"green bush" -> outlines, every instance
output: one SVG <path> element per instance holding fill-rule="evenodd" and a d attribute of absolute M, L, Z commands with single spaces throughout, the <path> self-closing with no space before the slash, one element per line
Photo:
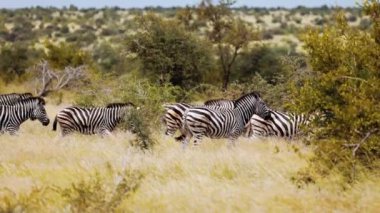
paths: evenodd
<path fill-rule="evenodd" d="M 127 50 L 138 58 L 142 63 L 142 72 L 149 78 L 160 84 L 170 83 L 185 88 L 189 88 L 203 81 L 202 77 L 211 67 L 214 61 L 210 53 L 211 46 L 207 43 L 202 41 L 190 32 L 186 31 L 185 27 L 175 20 L 165 20 L 153 14 L 142 16 L 137 20 L 144 29 L 137 31 L 136 35 L 130 36 L 127 40 Z"/>
<path fill-rule="evenodd" d="M 314 129 L 315 135 L 312 141 L 317 147 L 316 152 L 316 157 L 324 162 L 328 169 L 336 169 L 341 171 L 352 180 L 355 176 L 355 166 L 362 165 L 371 169 L 378 169 L 375 162 L 380 159 L 380 110 L 380 62 L 379 58 L 380 52 L 380 34 L 374 32 L 378 30 L 376 26 L 369 31 L 363 31 L 349 26 L 343 14 L 338 14 L 335 25 L 325 27 L 322 31 L 315 29 L 308 31 L 304 38 L 305 48 L 308 53 L 312 70 L 309 76 L 304 79 L 301 83 L 293 87 L 294 108 L 300 111 L 307 112 L 318 110 L 325 113 L 325 119 L 319 121 Z M 364 9 L 372 14 L 380 14 L 380 7 L 378 1 L 369 1 Z M 374 22 L 378 22 L 378 17 L 372 17 Z"/>

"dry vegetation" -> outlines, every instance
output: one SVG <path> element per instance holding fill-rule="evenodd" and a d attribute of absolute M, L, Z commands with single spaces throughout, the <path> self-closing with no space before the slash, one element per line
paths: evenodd
<path fill-rule="evenodd" d="M 60 140 L 55 132 L 51 131 L 51 127 L 44 127 L 36 122 L 27 121 L 16 138 L 4 134 L 1 139 L 0 168 L 0 211 L 5 212 L 21 211 L 32 212 L 88 212 L 97 211 L 108 212 L 112 210 L 139 212 L 212 212 L 253 211 L 276 212 L 280 211 L 313 212 L 337 211 L 342 212 L 376 212 L 380 206 L 380 187 L 376 176 L 367 176 L 364 181 L 351 185 L 342 184 L 340 174 L 333 174 L 326 178 L 321 178 L 316 174 L 303 172 L 307 166 L 307 161 L 312 155 L 312 148 L 301 143 L 272 139 L 261 141 L 251 141 L 247 139 L 240 139 L 236 149 L 227 149 L 224 140 L 205 140 L 201 146 L 183 151 L 172 138 L 167 138 L 158 130 L 154 135 L 159 142 L 152 151 L 142 151 L 130 146 L 129 142 L 134 137 L 132 133 L 118 131 L 114 138 L 102 138 L 95 136 L 74 135 Z M 51 118 L 62 106 L 48 105 L 47 109 Z"/>

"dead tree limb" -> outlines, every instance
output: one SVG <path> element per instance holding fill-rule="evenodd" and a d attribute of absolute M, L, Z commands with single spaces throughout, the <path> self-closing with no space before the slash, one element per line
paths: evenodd
<path fill-rule="evenodd" d="M 85 76 L 86 71 L 86 67 L 83 65 L 75 68 L 70 66 L 66 67 L 62 70 L 56 70 L 50 67 L 47 61 L 43 60 L 31 70 L 36 73 L 36 94 L 39 96 L 47 96 L 51 91 L 57 91 L 69 86 L 76 81 L 83 79 Z"/>

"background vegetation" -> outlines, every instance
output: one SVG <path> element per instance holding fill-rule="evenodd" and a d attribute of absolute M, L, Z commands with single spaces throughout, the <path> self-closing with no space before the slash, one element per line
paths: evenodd
<path fill-rule="evenodd" d="M 81 212 L 129 210 L 204 211 L 245 211 L 249 209 L 268 211 L 288 210 L 293 211 L 325 210 L 374 212 L 378 209 L 380 152 L 380 90 L 380 3 L 376 0 L 367 0 L 356 8 L 312 8 L 298 7 L 293 9 L 275 8 L 233 8 L 232 1 L 221 1 L 218 5 L 205 0 L 194 8 L 165 8 L 125 9 L 119 8 L 79 9 L 74 6 L 62 9 L 37 7 L 13 10 L 0 9 L 0 93 L 32 91 L 36 94 L 41 85 L 41 77 L 35 71 L 43 60 L 54 70 L 63 72 L 66 67 L 85 67 L 83 76 L 62 89 L 47 93 L 48 111 L 51 118 L 63 107 L 74 104 L 84 106 L 103 106 L 110 102 L 130 101 L 140 108 L 128 114 L 121 128 L 129 131 L 118 131 L 115 138 L 86 137 L 77 135 L 58 141 L 54 132 L 30 123 L 24 125 L 19 137 L 1 136 L 2 151 L 0 157 L 0 209 L 7 212 L 18 211 L 64 211 Z M 305 131 L 308 135 L 295 142 L 271 139 L 253 143 L 244 138 L 235 150 L 226 150 L 222 143 L 205 142 L 200 149 L 181 152 L 173 139 L 164 138 L 161 120 L 164 102 L 189 102 L 199 104 L 210 98 L 234 98 L 253 90 L 258 90 L 273 109 L 303 113 L 316 113 L 318 118 Z"/>

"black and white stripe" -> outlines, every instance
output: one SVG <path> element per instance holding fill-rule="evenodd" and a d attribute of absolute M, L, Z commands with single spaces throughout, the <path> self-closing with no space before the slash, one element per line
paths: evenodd
<path fill-rule="evenodd" d="M 196 106 L 185 103 L 176 103 L 172 104 L 164 104 L 163 107 L 165 108 L 165 112 L 163 118 L 162 116 L 162 120 L 166 127 L 165 134 L 171 136 L 175 134 L 177 130 L 181 130 L 181 129 L 183 122 L 183 116 L 186 110 L 191 109 L 189 108 L 194 107 Z M 205 101 L 204 106 L 209 108 L 218 110 L 229 109 L 233 109 L 234 105 L 233 101 L 222 99 L 217 99 L 213 100 Z M 175 138 L 177 140 L 181 140 L 183 139 L 183 135 L 180 136 Z"/>
<path fill-rule="evenodd" d="M 17 103 L 18 101 L 32 97 L 34 96 L 30 93 L 12 93 L 10 94 L 0 94 L 0 105 L 13 105 Z"/>
<path fill-rule="evenodd" d="M 285 113 L 277 111 L 272 110 L 270 114 L 270 118 L 267 120 L 265 120 L 260 117 L 256 115 L 252 116 L 246 130 L 245 136 L 250 137 L 265 137 L 274 136 L 286 138 L 291 139 L 295 137 L 300 131 L 300 128 L 310 122 L 311 116 L 307 116 L 303 114 L 298 115 L 290 113 Z"/>
<path fill-rule="evenodd" d="M 44 108 L 45 102 L 43 98 L 37 97 L 31 97 L 33 98 L 28 98 L 20 101 L 15 104 L 10 106 L 8 105 L 4 105 L 0 106 L 0 132 L 2 133 L 9 132 L 12 136 L 18 131 L 21 124 L 25 121 L 29 119 L 33 120 L 38 119 L 45 127 L 50 123 L 49 119 L 46 113 L 45 106 Z"/>
<path fill-rule="evenodd" d="M 162 118 L 162 120 L 166 127 L 165 134 L 166 135 L 173 136 L 178 129 L 179 131 L 182 126 L 183 120 L 183 116 L 186 110 L 194 106 L 184 103 L 175 103 L 173 104 L 167 104 L 163 105 L 165 109 L 165 112 Z"/>
<path fill-rule="evenodd" d="M 212 138 L 228 138 L 231 145 L 234 145 L 234 141 L 240 136 L 253 114 L 256 114 L 264 119 L 268 119 L 270 114 L 270 110 L 262 100 L 257 92 L 252 92 L 234 101 L 234 109 L 217 110 L 206 107 L 194 107 L 189 109 L 185 112 L 182 131 L 185 137 L 183 144 L 185 148 L 193 136 L 195 139 L 194 144 L 197 145 L 204 136 Z"/>
<path fill-rule="evenodd" d="M 65 136 L 71 133 L 76 131 L 85 134 L 91 134 L 110 135 L 116 126 L 122 119 L 130 108 L 135 106 L 133 104 L 128 102 L 129 103 L 115 103 L 107 105 L 107 107 L 91 108 L 73 107 L 69 107 L 64 109 L 59 112 L 55 118 L 53 125 L 54 132 L 57 128 L 57 123 L 59 123 L 61 130 L 61 136 Z"/>

